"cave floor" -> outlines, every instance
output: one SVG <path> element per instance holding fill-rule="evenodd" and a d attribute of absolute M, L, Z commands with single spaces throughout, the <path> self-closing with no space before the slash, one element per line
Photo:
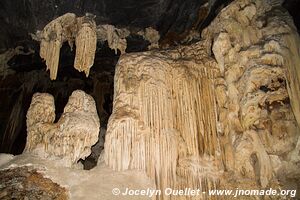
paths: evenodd
<path fill-rule="evenodd" d="M 112 194 L 112 189 L 119 188 L 121 192 L 124 192 L 126 188 L 135 189 L 141 189 L 154 188 L 153 184 L 145 174 L 139 171 L 133 170 L 118 172 L 108 168 L 105 164 L 100 162 L 96 167 L 90 170 L 77 169 L 62 167 L 61 164 L 55 161 L 42 159 L 30 154 L 26 153 L 17 156 L 13 156 L 8 154 L 0 154 L 0 172 L 6 169 L 28 166 L 33 167 L 46 178 L 50 179 L 54 182 L 65 188 L 69 192 L 68 196 L 73 200 L 82 199 L 87 199 L 94 200 L 92 199 L 112 200 L 127 199 L 138 200 L 151 199 L 146 196 L 121 196 Z"/>

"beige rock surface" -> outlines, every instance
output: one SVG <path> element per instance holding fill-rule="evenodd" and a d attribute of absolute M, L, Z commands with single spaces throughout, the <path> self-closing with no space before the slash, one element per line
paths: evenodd
<path fill-rule="evenodd" d="M 32 183 L 32 179 L 27 181 L 30 185 L 26 188 L 19 187 L 18 190 L 22 192 L 23 198 L 26 196 L 30 199 L 34 199 L 32 194 L 38 194 L 36 199 L 46 199 L 50 184 L 44 184 L 46 179 L 49 183 L 49 180 L 57 186 L 63 188 L 70 200 L 81 200 L 85 199 L 92 200 L 142 200 L 149 200 L 154 198 L 145 195 L 145 196 L 122 195 L 122 194 L 117 195 L 113 195 L 112 190 L 117 187 L 123 194 L 128 188 L 133 190 L 140 189 L 154 188 L 153 182 L 146 176 L 144 172 L 135 170 L 130 170 L 119 172 L 114 171 L 101 163 L 96 167 L 90 170 L 86 170 L 70 168 L 64 166 L 59 162 L 55 160 L 43 159 L 31 153 L 23 153 L 23 154 L 16 156 L 11 160 L 0 166 L 0 176 L 5 176 L 12 179 L 5 180 L 6 179 L 1 179 L 0 192 L 23 185 L 23 180 L 19 178 L 14 179 L 12 178 L 19 175 L 13 173 L 11 177 L 6 171 L 18 170 L 24 168 L 28 168 L 32 169 L 38 173 L 38 178 L 42 180 L 37 180 Z M 51 193 L 57 194 L 61 190 L 49 188 Z M 6 186 L 7 181 L 14 181 L 14 184 L 7 184 Z M 7 198 L 11 199 L 13 196 L 7 194 Z M 46 189 L 46 192 L 42 193 L 40 189 Z M 14 195 L 17 196 L 18 192 L 16 189 Z M 60 199 L 51 197 L 47 199 Z M 4 155 L 0 155 L 0 161 Z M 5 195 L 5 193 L 0 193 L 0 195 Z M 31 178 L 31 174 L 29 174 L 29 178 Z"/>
<path fill-rule="evenodd" d="M 231 161 L 227 158 L 225 164 L 226 169 L 236 170 L 240 177 L 256 180 L 258 185 L 264 188 L 281 179 L 280 176 L 294 175 L 294 177 L 282 184 L 299 180 L 299 170 L 294 165 L 300 161 L 298 156 L 286 156 L 296 152 L 300 133 L 299 128 L 299 71 L 300 67 L 299 58 L 299 37 L 291 17 L 280 5 L 280 1 L 242 0 L 235 1 L 225 8 L 220 13 L 207 29 L 203 31 L 202 35 L 217 60 L 222 75 L 219 81 L 223 84 L 217 85 L 220 131 L 224 137 L 223 142 L 226 146 L 224 154 L 232 156 Z"/>
<path fill-rule="evenodd" d="M 76 47 L 76 52 L 74 64 L 74 68 L 78 70 L 79 72 L 84 71 L 87 77 L 88 77 L 90 69 L 94 63 L 94 60 L 96 51 L 97 43 L 96 24 L 92 17 L 86 16 L 78 18 L 77 17 L 77 22 L 78 32 L 77 32 L 75 41 Z"/>
<path fill-rule="evenodd" d="M 52 95 L 45 93 L 37 93 L 33 95 L 31 104 L 27 114 L 27 133 L 28 131 L 26 146 L 24 152 L 31 152 L 38 155 L 43 158 L 56 159 L 61 161 L 64 166 L 70 167 L 76 164 L 79 159 L 85 159 L 91 152 L 91 146 L 95 144 L 98 140 L 99 129 L 100 125 L 95 104 L 93 98 L 82 91 L 76 90 L 71 95 L 67 104 L 64 109 L 64 112 L 56 124 L 54 123 L 55 117 L 55 110 L 54 99 Z"/>
<path fill-rule="evenodd" d="M 220 157 L 220 148 L 217 136 L 214 79 L 218 72 L 216 64 L 213 60 L 207 56 L 205 48 L 201 42 L 189 47 L 183 47 L 170 51 L 155 51 L 122 55 L 117 65 L 115 79 L 114 108 L 109 121 L 105 144 L 105 160 L 109 167 L 117 170 L 136 169 L 144 170 L 156 183 L 157 187 L 162 190 L 167 187 L 176 188 L 201 188 L 205 190 L 217 187 L 219 175 L 223 170 Z M 160 196 L 161 199 L 168 199 L 170 196 Z"/>
<path fill-rule="evenodd" d="M 76 15 L 72 13 L 68 13 L 55 19 L 45 26 L 43 30 L 40 34 L 41 39 L 40 46 L 40 54 L 41 58 L 45 60 L 47 68 L 50 72 L 50 76 L 51 80 L 56 79 L 57 75 L 59 60 L 60 53 L 60 49 L 64 41 L 68 41 L 69 43 L 73 43 L 74 34 L 76 29 Z"/>
<path fill-rule="evenodd" d="M 232 188 L 241 186 L 247 188 L 287 188 L 290 182 L 299 186 L 299 150 L 299 123 L 297 123 L 299 86 L 297 75 L 299 66 L 295 57 L 299 57 L 297 42 L 299 38 L 290 16 L 283 9 L 278 1 L 241 0 L 233 2 L 223 10 L 202 34 L 204 40 L 192 45 L 171 50 L 121 55 L 116 69 L 113 113 L 109 121 L 105 145 L 105 162 L 115 170 L 140 169 L 146 171 L 147 175 L 154 180 L 158 188 L 171 187 L 175 188 L 196 187 L 206 190 L 210 188 Z M 162 199 L 177 198 L 162 196 Z M 229 175 L 235 182 L 230 181 Z M 216 66 L 213 55 L 217 62 Z"/>

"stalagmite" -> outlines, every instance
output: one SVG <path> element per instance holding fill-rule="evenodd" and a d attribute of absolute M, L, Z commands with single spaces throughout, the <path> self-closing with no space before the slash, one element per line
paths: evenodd
<path fill-rule="evenodd" d="M 94 60 L 96 51 L 97 44 L 96 25 L 95 21 L 88 16 L 87 16 L 82 17 L 77 19 L 78 32 L 76 35 L 76 40 L 75 38 L 76 46 L 76 53 L 74 65 L 74 68 L 81 72 L 82 71 L 84 71 L 87 77 L 89 75 L 89 71 L 93 64 L 94 64 Z"/>
<path fill-rule="evenodd" d="M 223 170 L 220 160 L 219 140 L 217 135 L 214 78 L 218 72 L 215 62 L 206 54 L 206 50 L 202 43 L 198 43 L 190 47 L 182 47 L 173 51 L 157 51 L 125 55 L 120 58 L 117 66 L 115 78 L 114 109 L 109 122 L 105 145 L 105 162 L 115 170 L 136 169 L 142 169 L 154 180 L 159 189 L 170 188 L 200 188 L 204 190 L 218 186 L 219 176 Z M 164 195 L 158 198 L 166 199 L 171 198 Z"/>
<path fill-rule="evenodd" d="M 61 117 L 56 124 L 54 123 L 55 117 L 55 110 L 54 99 L 52 95 L 45 93 L 37 93 L 33 95 L 31 104 L 27 114 L 27 133 L 28 131 L 26 146 L 24 152 L 31 152 L 38 155 L 43 158 L 57 159 L 61 161 L 63 165 L 69 167 L 77 163 L 78 159 L 83 159 L 91 153 L 91 146 L 97 143 L 100 125 L 95 104 L 93 98 L 82 91 L 77 90 L 72 93 Z"/>

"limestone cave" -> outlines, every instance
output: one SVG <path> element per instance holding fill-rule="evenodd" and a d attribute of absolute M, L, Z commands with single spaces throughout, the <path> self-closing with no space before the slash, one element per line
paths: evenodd
<path fill-rule="evenodd" d="M 220 200 L 224 199 L 263 200 L 300 199 L 300 12 L 300 0 L 131 0 L 47 0 L 1 0 L 0 8 L 0 199 L 37 200 L 41 199 L 74 200 L 147 200 Z"/>

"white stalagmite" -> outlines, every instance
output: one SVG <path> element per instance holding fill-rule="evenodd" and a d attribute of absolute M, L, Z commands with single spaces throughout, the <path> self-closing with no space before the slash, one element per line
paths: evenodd
<path fill-rule="evenodd" d="M 76 46 L 76 53 L 74 65 L 74 68 L 81 72 L 82 71 L 84 71 L 87 77 L 89 75 L 89 71 L 93 64 L 94 64 L 94 60 L 96 51 L 97 43 L 96 24 L 94 20 L 87 16 L 83 16 L 85 17 L 77 18 L 78 34 L 77 32 L 75 42 Z"/>
<path fill-rule="evenodd" d="M 113 113 L 109 122 L 105 145 L 105 161 L 111 167 L 118 170 L 133 169 L 140 169 L 145 170 L 149 177 L 155 180 L 156 185 L 160 190 L 168 187 L 175 188 L 200 188 L 204 190 L 216 187 L 222 169 L 216 125 L 216 112 L 214 82 L 214 78 L 218 73 L 215 62 L 205 53 L 205 49 L 202 43 L 198 43 L 190 47 L 185 47 L 172 51 L 157 51 L 121 56 L 116 69 L 115 82 L 114 105 Z M 159 198 L 166 199 L 170 197 L 164 195 Z"/>
<path fill-rule="evenodd" d="M 54 99 L 52 95 L 45 93 L 37 93 L 33 95 L 31 104 L 27 114 L 27 140 L 25 150 L 25 152 L 31 152 L 38 155 L 43 158 L 57 159 L 61 161 L 64 166 L 70 167 L 75 164 L 76 164 L 79 159 L 83 159 L 91 153 L 91 146 L 95 144 L 98 140 L 98 137 L 100 125 L 94 100 L 91 96 L 79 90 L 75 90 L 71 95 L 67 104 L 64 109 L 64 112 L 56 124 L 54 123 L 55 117 L 55 110 Z"/>

